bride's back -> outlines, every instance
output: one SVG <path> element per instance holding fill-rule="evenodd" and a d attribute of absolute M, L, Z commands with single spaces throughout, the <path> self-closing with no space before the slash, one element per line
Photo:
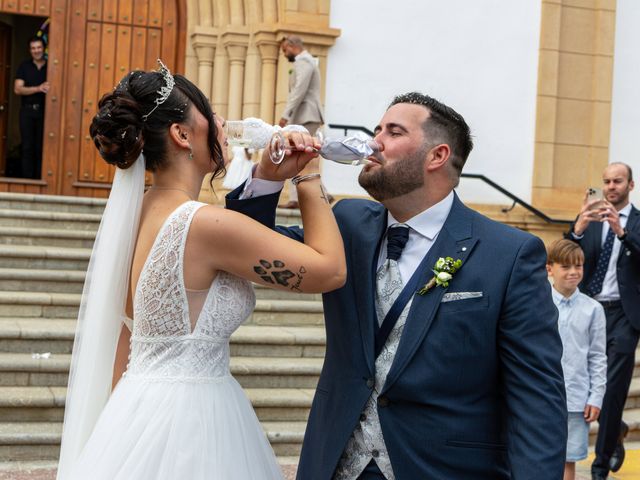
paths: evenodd
<path fill-rule="evenodd" d="M 127 304 L 127 314 L 133 319 L 133 301 L 142 271 L 160 232 L 169 217 L 186 201 L 178 195 L 173 196 L 168 192 L 164 191 L 160 192 L 150 191 L 145 196 L 141 212 L 139 230 L 132 263 L 130 282 L 129 297 Z M 188 296 L 195 296 L 191 293 L 207 291 L 217 272 L 208 268 L 207 264 L 198 260 L 191 250 L 188 240 L 184 247 L 184 256 L 183 273 L 184 283 Z"/>

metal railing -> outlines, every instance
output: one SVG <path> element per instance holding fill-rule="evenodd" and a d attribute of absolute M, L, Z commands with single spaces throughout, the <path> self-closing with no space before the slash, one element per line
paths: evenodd
<path fill-rule="evenodd" d="M 543 212 L 528 203 L 484 175 L 480 174 L 462 173 L 460 177 L 480 180 L 511 199 L 513 203 L 510 207 L 500 209 L 504 213 L 510 212 L 517 204 L 521 206 L 546 222 L 554 224 L 571 224 L 574 220 L 559 219 L 551 218 Z M 329 123 L 328 128 L 343 130 L 345 136 L 350 131 L 360 131 L 372 137 L 374 136 L 374 133 L 366 127 L 354 125 L 336 124 Z"/>

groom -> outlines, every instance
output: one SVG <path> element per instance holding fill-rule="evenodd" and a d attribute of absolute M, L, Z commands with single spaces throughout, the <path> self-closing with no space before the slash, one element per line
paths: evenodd
<path fill-rule="evenodd" d="M 359 182 L 377 202 L 356 199 L 340 201 L 333 209 L 343 236 L 347 257 L 348 279 L 344 287 L 323 295 L 327 340 L 325 361 L 309 417 L 298 472 L 298 480 L 535 479 L 562 479 L 566 441 L 566 409 L 556 311 L 545 272 L 545 248 L 540 240 L 526 233 L 494 222 L 464 206 L 453 191 L 472 146 L 469 128 L 460 114 L 427 95 L 411 93 L 396 97 L 374 131 L 381 153 L 362 169 Z M 227 207 L 246 213 L 272 227 L 282 178 L 287 173 L 264 157 L 249 182 L 228 195 Z M 282 233 L 300 239 L 301 229 L 277 227 Z"/>

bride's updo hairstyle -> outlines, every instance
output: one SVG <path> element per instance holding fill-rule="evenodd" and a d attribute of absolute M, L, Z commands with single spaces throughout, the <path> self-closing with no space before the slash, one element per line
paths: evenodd
<path fill-rule="evenodd" d="M 108 163 L 123 169 L 129 168 L 143 151 L 145 160 L 145 168 L 152 172 L 162 168 L 167 160 L 168 152 L 168 128 L 175 123 L 188 123 L 190 108 L 194 107 L 207 119 L 209 127 L 208 144 L 213 161 L 213 174 L 212 179 L 224 173 L 224 162 L 222 148 L 217 139 L 217 128 L 212 109 L 206 97 L 191 81 L 180 75 L 173 75 L 175 84 L 166 100 L 157 106 L 156 102 L 162 89 L 167 87 L 166 77 L 160 72 L 133 71 L 124 77 L 113 91 L 104 95 L 98 103 L 99 111 L 93 119 L 90 128 L 90 134 L 103 159 Z"/>

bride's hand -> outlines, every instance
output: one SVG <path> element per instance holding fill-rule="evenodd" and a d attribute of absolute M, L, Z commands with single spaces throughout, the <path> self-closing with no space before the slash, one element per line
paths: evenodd
<path fill-rule="evenodd" d="M 265 148 L 260 162 L 254 173 L 254 177 L 269 180 L 284 180 L 292 177 L 300 173 L 307 165 L 310 161 L 318 156 L 318 151 L 321 146 L 316 139 L 307 133 L 295 131 L 287 131 L 282 133 L 287 141 L 287 147 L 284 160 L 279 164 L 275 164 L 271 161 L 269 153 L 269 148 Z"/>

